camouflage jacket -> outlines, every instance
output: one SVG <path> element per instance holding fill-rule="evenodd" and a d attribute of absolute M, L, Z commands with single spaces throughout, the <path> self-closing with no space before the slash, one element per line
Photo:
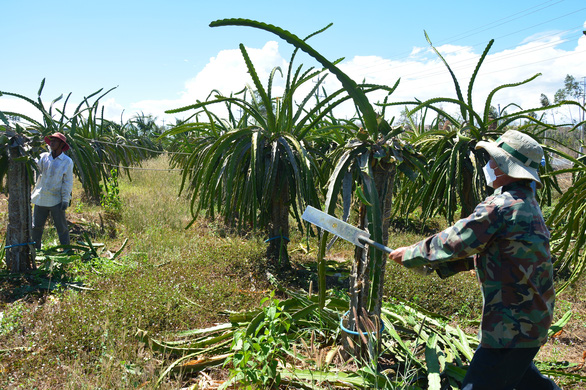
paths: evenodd
<path fill-rule="evenodd" d="M 535 197 L 527 181 L 519 181 L 496 190 L 494 194 L 480 203 L 469 217 L 459 220 L 451 227 L 408 248 L 403 256 L 403 264 L 409 268 L 430 264 L 443 277 L 452 275 L 466 268 L 467 258 L 473 255 L 478 278 L 481 284 L 484 302 L 480 338 L 482 346 L 488 348 L 525 348 L 538 347 L 546 342 L 548 330 L 552 322 L 555 296 L 553 286 L 553 272 L 549 247 L 550 235 Z"/>

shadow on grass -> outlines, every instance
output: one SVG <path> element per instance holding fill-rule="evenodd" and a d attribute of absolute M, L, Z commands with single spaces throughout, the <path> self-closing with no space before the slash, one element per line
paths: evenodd
<path fill-rule="evenodd" d="M 109 259 L 101 258 L 96 247 L 102 244 L 92 244 L 87 234 L 85 234 L 86 241 L 78 241 L 77 245 L 61 245 L 48 248 L 44 251 L 38 251 L 35 262 L 37 268 L 23 273 L 11 273 L 6 270 L 0 271 L 0 303 L 10 303 L 26 297 L 43 299 L 47 293 L 69 289 L 88 290 L 75 272 L 71 272 L 72 267 L 82 264 L 91 268 L 97 266 L 105 260 L 114 260 L 125 246 L 126 241 L 120 250 Z"/>
<path fill-rule="evenodd" d="M 48 292 L 56 291 L 61 291 L 67 288 L 83 288 L 82 283 L 66 275 L 65 273 L 55 272 L 45 269 L 38 269 L 29 271 L 25 273 L 10 273 L 4 269 L 0 273 L 0 303 L 5 304 L 11 303 L 24 298 L 42 299 Z"/>

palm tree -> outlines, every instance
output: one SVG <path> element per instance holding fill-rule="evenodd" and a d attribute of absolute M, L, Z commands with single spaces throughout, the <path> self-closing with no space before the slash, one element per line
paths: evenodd
<path fill-rule="evenodd" d="M 492 105 L 495 94 L 502 89 L 524 85 L 541 75 L 539 73 L 521 82 L 498 86 L 490 92 L 486 100 L 482 114 L 477 112 L 473 106 L 472 91 L 478 72 L 494 41 L 490 41 L 482 54 L 470 79 L 466 97 L 462 92 L 458 80 L 447 62 L 432 44 L 426 33 L 429 44 L 446 66 L 452 77 L 455 87 L 457 98 L 435 98 L 422 102 L 418 101 L 390 103 L 386 105 L 415 106 L 409 113 L 410 115 L 423 110 L 434 110 L 448 125 L 439 128 L 436 121 L 429 131 L 421 130 L 409 132 L 409 141 L 428 157 L 427 175 L 420 176 L 417 181 L 404 187 L 400 195 L 401 209 L 408 213 L 421 206 L 424 219 L 440 212 L 452 223 L 457 217 L 456 213 L 460 210 L 459 218 L 469 215 L 480 200 L 488 194 L 481 170 L 488 160 L 487 154 L 482 150 L 475 150 L 476 143 L 485 139 L 496 139 L 514 123 L 523 118 L 527 122 L 517 130 L 531 130 L 531 135 L 540 141 L 542 134 L 554 126 L 543 122 L 535 116 L 535 112 L 544 111 L 548 107 L 522 109 L 513 102 L 497 112 Z M 459 118 L 449 113 L 439 105 L 445 103 L 455 104 L 459 109 Z M 505 112 L 509 108 L 518 108 L 515 112 Z M 545 183 L 548 191 L 550 183 Z"/>
<path fill-rule="evenodd" d="M 100 90 L 83 99 L 70 118 L 65 112 L 69 96 L 65 100 L 62 109 L 57 109 L 55 104 L 61 100 L 62 96 L 52 101 L 48 108 L 44 105 L 41 95 L 46 80 L 42 80 L 36 101 L 16 93 L 0 92 L 0 95 L 14 96 L 27 102 L 37 109 L 43 120 L 38 121 L 25 114 L 10 112 L 0 112 L 0 120 L 4 123 L 0 146 L 0 182 L 8 174 L 9 194 L 9 225 L 7 231 L 7 259 L 8 268 L 16 272 L 34 268 L 34 251 L 30 245 L 22 245 L 30 242 L 31 216 L 30 187 L 33 180 L 33 173 L 36 168 L 34 161 L 46 148 L 44 136 L 57 132 L 65 133 L 71 148 L 68 153 L 74 162 L 74 173 L 80 180 L 88 198 L 99 201 L 103 189 L 100 185 L 101 180 L 106 185 L 111 166 L 122 164 L 126 166 L 139 162 L 141 154 L 129 146 L 123 138 L 111 134 L 108 121 L 98 114 L 98 102 L 108 91 L 100 96 L 91 105 L 88 100 L 99 94 Z M 15 124 L 15 131 L 9 128 L 9 117 L 23 122 Z"/>
<path fill-rule="evenodd" d="M 330 214 L 335 214 L 339 197 L 342 191 L 342 198 L 349 199 L 348 192 L 355 188 L 362 202 L 359 208 L 359 227 L 366 229 L 371 233 L 373 240 L 385 244 L 387 238 L 385 234 L 388 229 L 388 213 L 396 169 L 405 161 L 404 167 L 411 165 L 412 158 L 416 161 L 416 152 L 411 153 L 411 148 L 396 137 L 403 129 L 392 129 L 382 114 L 378 116 L 365 94 L 377 90 L 386 90 L 390 95 L 398 85 L 398 81 L 392 88 L 384 86 L 364 84 L 360 86 L 333 63 L 328 60 L 297 36 L 278 27 L 251 20 L 241 19 L 226 19 L 210 23 L 212 27 L 229 25 L 246 26 L 262 29 L 273 33 L 313 57 L 326 69 L 337 77 L 346 92 L 353 100 L 359 112 L 360 127 L 348 122 L 344 132 L 353 136 L 342 148 L 337 148 L 330 157 L 336 160 L 329 179 L 325 207 L 325 211 Z M 348 323 L 351 329 L 360 328 L 361 319 L 368 317 L 380 317 L 386 255 L 370 247 L 367 252 L 362 248 L 356 248 L 351 284 L 351 300 Z M 324 231 L 321 238 L 318 259 L 319 299 L 321 308 L 325 303 L 325 253 L 329 234 Z M 353 344 L 360 346 L 356 352 L 362 356 L 368 355 L 368 347 L 355 338 Z"/>
<path fill-rule="evenodd" d="M 45 136 L 56 132 L 60 132 L 66 135 L 71 148 L 68 153 L 74 162 L 74 174 L 79 178 L 88 199 L 99 202 L 103 190 L 99 183 L 106 183 L 111 168 L 121 165 L 126 167 L 139 163 L 145 155 L 141 150 L 136 148 L 136 141 L 129 140 L 111 131 L 114 127 L 110 121 L 103 119 L 103 106 L 100 113 L 99 100 L 111 92 L 114 88 L 103 93 L 101 89 L 85 97 L 76 107 L 71 116 L 67 115 L 66 110 L 71 94 L 66 97 L 61 108 L 57 108 L 56 104 L 63 99 L 63 94 L 52 101 L 47 108 L 41 97 L 45 82 L 44 78 L 39 88 L 36 101 L 20 94 L 1 91 L 0 95 L 12 96 L 23 100 L 32 105 L 43 118 L 39 121 L 27 115 L 13 112 L 4 112 L 4 114 L 17 118 L 27 123 L 26 128 L 41 140 Z M 90 99 L 96 97 L 94 101 L 90 103 Z"/>
<path fill-rule="evenodd" d="M 8 272 L 19 273 L 35 269 L 35 248 L 32 242 L 32 219 L 30 202 L 31 196 L 31 185 L 33 180 L 34 156 L 38 156 L 42 148 L 38 138 L 24 129 L 18 124 L 12 129 L 5 117 L 0 117 L 4 121 L 4 125 L 0 126 L 2 133 L 0 141 L 0 190 L 4 181 L 4 177 L 7 176 L 7 186 L 9 190 L 8 207 L 8 225 L 6 235 L 6 263 Z"/>
<path fill-rule="evenodd" d="M 586 270 L 586 252 L 584 248 L 586 244 L 586 160 L 583 156 L 576 158 L 553 148 L 546 148 L 549 153 L 556 154 L 571 162 L 572 167 L 550 172 L 543 178 L 543 182 L 550 181 L 558 175 L 572 173 L 572 186 L 566 190 L 558 200 L 556 205 L 547 221 L 552 230 L 551 243 L 551 250 L 555 257 L 554 265 L 559 275 L 565 275 L 565 280 L 555 289 L 558 294 L 571 284 L 577 281 Z M 575 125 L 574 130 L 579 128 L 584 122 Z"/>
<path fill-rule="evenodd" d="M 306 204 L 319 205 L 319 190 L 324 181 L 312 147 L 314 130 L 332 109 L 349 98 L 341 90 L 310 106 L 313 97 L 324 79 L 323 70 L 294 68 L 294 61 L 297 50 L 293 52 L 286 75 L 285 88 L 282 96 L 274 97 L 272 87 L 277 74 L 282 75 L 281 69 L 277 67 L 270 73 L 267 89 L 261 82 L 244 46 L 240 44 L 240 50 L 254 84 L 235 95 L 224 96 L 216 92 L 211 99 L 167 112 L 174 113 L 196 110 L 207 117 L 207 122 L 186 123 L 168 132 L 169 136 L 195 130 L 197 135 L 182 149 L 191 151 L 191 156 L 175 158 L 184 170 L 183 183 L 192 193 L 192 212 L 195 220 L 200 210 L 206 210 L 208 216 L 221 215 L 229 222 L 264 230 L 267 235 L 267 256 L 279 267 L 285 269 L 290 268 L 287 246 L 290 232 L 289 215 L 293 215 L 299 226 L 301 213 Z M 224 120 L 209 111 L 207 107 L 224 103 L 228 111 L 228 119 Z M 317 82 L 299 102 L 295 100 L 300 88 L 317 77 Z M 241 109 L 241 116 L 237 119 L 233 108 Z"/>

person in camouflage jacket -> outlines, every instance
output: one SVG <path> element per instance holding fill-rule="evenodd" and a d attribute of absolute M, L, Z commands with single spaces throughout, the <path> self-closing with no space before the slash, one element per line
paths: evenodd
<path fill-rule="evenodd" d="M 541 187 L 538 171 L 543 152 L 539 144 L 525 134 L 510 129 L 495 142 L 479 141 L 477 148 L 484 148 L 490 156 L 490 162 L 483 168 L 488 185 L 496 189 L 494 193 L 479 204 L 471 215 L 458 221 L 452 226 L 409 247 L 398 248 L 389 255 L 390 259 L 409 268 L 425 266 L 432 267 L 443 279 L 458 272 L 475 268 L 480 282 L 484 301 L 479 346 L 468 369 L 462 388 L 466 390 L 532 389 L 559 389 L 555 383 L 541 374 L 533 363 L 533 358 L 545 342 L 553 317 L 555 295 L 553 285 L 553 270 L 549 248 L 550 235 L 531 186 L 532 181 Z"/>

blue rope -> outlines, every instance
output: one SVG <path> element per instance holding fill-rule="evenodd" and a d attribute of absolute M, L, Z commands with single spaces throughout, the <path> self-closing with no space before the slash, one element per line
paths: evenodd
<path fill-rule="evenodd" d="M 277 236 L 270 238 L 266 240 L 265 239 L 265 243 L 266 243 L 275 239 L 282 238 L 286 240 L 287 241 L 291 241 L 285 236 Z"/>
<path fill-rule="evenodd" d="M 3 247 L 5 248 L 3 249 L 8 249 L 14 247 L 22 246 L 33 245 L 37 243 L 35 242 L 30 242 L 28 243 L 16 244 Z"/>

